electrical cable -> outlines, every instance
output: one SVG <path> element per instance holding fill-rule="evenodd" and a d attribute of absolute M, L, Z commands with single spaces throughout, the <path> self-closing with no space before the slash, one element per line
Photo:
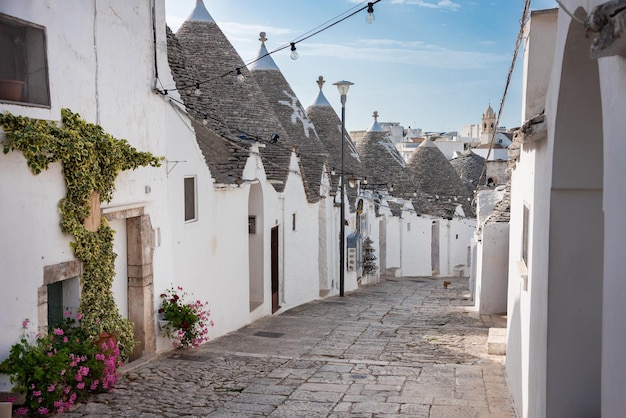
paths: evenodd
<path fill-rule="evenodd" d="M 277 52 L 281 51 L 306 40 L 324 31 L 325 31 L 342 22 L 362 11 L 368 9 L 369 3 L 376 4 L 382 0 L 374 0 L 352 12 L 351 11 L 363 4 L 365 1 L 357 5 L 322 24 L 289 42 L 250 61 L 244 62 L 244 67 L 246 67 L 260 60 Z M 211 81 L 223 78 L 229 75 L 241 70 L 243 67 L 238 67 L 219 76 L 204 80 L 188 85 L 183 85 L 177 88 L 171 89 L 167 89 L 172 91 L 205 84 Z M 343 17 L 340 16 L 350 13 Z M 341 17 L 339 20 L 334 20 L 340 17 Z"/>
<path fill-rule="evenodd" d="M 523 36 L 525 26 L 529 18 L 531 2 L 531 0 L 525 0 L 525 2 L 520 23 L 520 28 L 516 42 L 514 53 L 507 77 L 503 95 L 498 112 L 495 126 L 493 131 L 484 165 L 476 187 L 476 193 L 482 180 L 486 174 L 487 164 L 493 147 L 500 122 L 509 87 L 511 82 Z"/>

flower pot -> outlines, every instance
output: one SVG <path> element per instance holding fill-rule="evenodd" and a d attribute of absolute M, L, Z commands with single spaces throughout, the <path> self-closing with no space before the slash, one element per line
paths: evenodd
<path fill-rule="evenodd" d="M 97 341 L 96 346 L 103 349 L 103 353 L 110 355 L 114 350 L 115 345 L 116 346 L 118 341 L 116 335 L 106 332 L 101 332 Z"/>
<path fill-rule="evenodd" d="M 0 402 L 0 418 L 11 418 L 12 416 L 12 403 L 10 402 Z"/>
<path fill-rule="evenodd" d="M 21 99 L 24 81 L 3 79 L 4 80 L 0 80 L 0 99 L 8 100 L 13 101 L 20 101 Z"/>
<path fill-rule="evenodd" d="M 159 329 L 163 331 L 164 331 L 166 327 L 170 324 L 170 321 L 162 319 L 159 319 L 158 321 Z"/>

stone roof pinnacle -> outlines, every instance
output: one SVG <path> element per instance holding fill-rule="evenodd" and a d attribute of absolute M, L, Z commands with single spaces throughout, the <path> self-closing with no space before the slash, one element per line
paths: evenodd
<path fill-rule="evenodd" d="M 367 132 L 383 132 L 384 130 L 380 125 L 378 122 L 378 118 L 379 116 L 378 111 L 374 111 L 373 115 L 372 116 L 374 117 L 374 121 L 371 126 L 367 129 Z"/>
<path fill-rule="evenodd" d="M 261 40 L 261 46 L 257 55 L 256 61 L 252 63 L 249 67 L 250 71 L 267 70 L 274 70 L 279 71 L 278 67 L 266 48 L 265 43 L 268 39 L 266 36 L 266 32 L 260 32 L 259 42 Z"/>
<path fill-rule="evenodd" d="M 194 9 L 190 15 L 187 19 L 187 21 L 198 21 L 215 22 L 204 5 L 203 0 L 196 0 L 196 5 Z"/>
<path fill-rule="evenodd" d="M 317 83 L 320 89 L 320 90 L 317 97 L 313 103 L 309 106 L 315 107 L 313 106 L 329 106 L 330 108 L 331 104 L 328 101 L 323 93 L 322 89 L 325 82 L 327 82 L 322 78 L 324 77 L 320 75 L 318 78 Z"/>

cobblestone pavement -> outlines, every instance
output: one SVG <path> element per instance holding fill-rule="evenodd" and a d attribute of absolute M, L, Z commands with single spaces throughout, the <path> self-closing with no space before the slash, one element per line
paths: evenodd
<path fill-rule="evenodd" d="M 345 296 L 311 302 L 276 316 L 264 318 L 242 329 L 212 341 L 197 349 L 164 353 L 152 361 L 125 372 L 116 385 L 115 392 L 100 395 L 64 417 L 312 417 L 483 417 L 515 417 L 508 393 L 502 367 L 503 357 L 487 355 L 487 336 L 489 326 L 505 327 L 504 318 L 479 316 L 471 310 L 466 278 L 453 278 L 449 287 L 444 289 L 443 279 L 415 277 L 389 279 L 378 285 L 362 288 Z"/>

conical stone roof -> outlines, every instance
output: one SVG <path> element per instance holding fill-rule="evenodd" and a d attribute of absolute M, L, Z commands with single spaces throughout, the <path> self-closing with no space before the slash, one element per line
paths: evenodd
<path fill-rule="evenodd" d="M 450 163 L 453 167 L 471 194 L 477 189 L 480 180 L 481 185 L 486 185 L 486 176 L 482 175 L 485 164 L 485 159 L 469 150 L 468 150 L 459 156 L 450 160 Z"/>
<path fill-rule="evenodd" d="M 240 184 L 242 180 L 242 174 L 250 154 L 247 144 L 238 144 L 227 139 L 219 133 L 204 125 L 191 115 L 192 125 L 196 134 L 196 140 L 212 176 L 217 184 Z M 177 85 L 190 85 L 199 79 L 193 68 L 188 62 L 181 46 L 172 31 L 167 26 L 166 33 L 169 65 Z"/>
<path fill-rule="evenodd" d="M 416 184 L 421 191 L 441 202 L 454 204 L 455 200 L 462 205 L 466 216 L 473 216 L 473 212 L 470 203 L 467 199 L 471 197 L 470 193 L 453 167 L 436 145 L 431 140 L 425 140 L 415 150 L 408 161 L 407 168 L 412 181 Z"/>
<path fill-rule="evenodd" d="M 314 102 L 306 109 L 306 114 L 309 119 L 315 126 L 319 138 L 324 145 L 329 155 L 329 165 L 338 172 L 341 170 L 341 151 L 342 145 L 341 124 L 341 120 L 328 101 L 322 91 L 325 81 L 321 75 L 317 81 L 320 90 L 318 95 Z M 344 154 L 344 170 L 347 178 L 351 175 L 361 178 L 366 176 L 358 151 L 354 144 L 350 138 L 347 131 L 343 140 Z M 337 186 L 340 175 L 332 177 L 332 182 L 333 188 Z M 356 192 L 353 196 L 349 194 L 352 202 L 352 197 L 356 197 Z M 346 190 L 351 191 L 347 187 Z"/>
<path fill-rule="evenodd" d="M 254 78 L 268 100 L 271 107 L 288 134 L 291 142 L 297 147 L 300 160 L 304 171 L 305 187 L 309 201 L 314 202 L 320 199 L 320 186 L 325 164 L 327 168 L 329 156 L 325 146 L 318 136 L 315 126 L 312 121 L 308 118 L 304 109 L 291 87 L 268 52 L 265 45 L 267 40 L 265 32 L 261 32 L 260 37 L 261 45 L 256 61 L 250 67 Z"/>
<path fill-rule="evenodd" d="M 183 84 L 176 83 L 190 115 L 198 120 L 206 119 L 210 128 L 226 137 L 241 139 L 244 145 L 255 139 L 267 142 L 277 133 L 279 137 L 277 144 L 268 144 L 260 151 L 267 177 L 272 183 L 277 191 L 281 192 L 288 176 L 292 145 L 289 136 L 274 113 L 267 99 L 245 66 L 241 58 L 205 8 L 202 0 L 198 0 L 194 11 L 176 33 L 176 37 L 187 59 L 201 91 L 200 96 L 194 95 L 195 83 Z M 245 77 L 245 82 L 237 85 L 235 74 L 237 68 Z"/>
<path fill-rule="evenodd" d="M 394 196 L 400 196 L 410 191 L 412 192 L 416 189 L 411 186 L 405 169 L 406 163 L 391 140 L 389 132 L 382 129 L 377 121 L 378 116 L 378 112 L 374 112 L 374 121 L 368 129 L 361 140 L 357 144 L 357 148 L 367 174 L 369 184 L 382 186 L 385 185 L 394 185 Z"/>

